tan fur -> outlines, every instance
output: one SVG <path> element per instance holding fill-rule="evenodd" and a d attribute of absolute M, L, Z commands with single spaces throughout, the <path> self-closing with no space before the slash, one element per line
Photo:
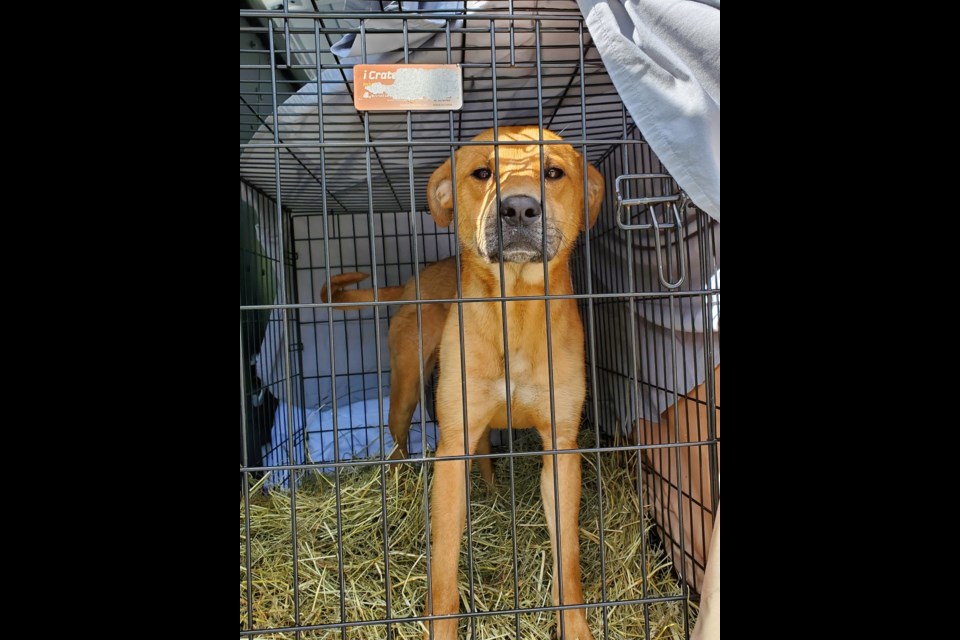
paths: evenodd
<path fill-rule="evenodd" d="M 460 345 L 460 320 L 455 308 L 449 310 L 439 347 L 440 378 L 436 395 L 440 434 L 432 488 L 432 615 L 457 613 L 459 606 L 457 570 L 465 520 L 464 461 L 441 458 L 487 451 L 487 429 L 507 427 L 502 304 L 498 301 L 463 304 L 464 344 Z M 546 331 L 546 305 L 544 301 L 506 301 L 512 419 L 514 428 L 535 427 L 547 449 L 574 449 L 585 391 L 583 330 L 575 299 L 550 301 L 555 424 L 552 429 Z M 486 241 L 482 226 L 497 214 L 496 180 L 478 180 L 471 174 L 483 166 L 494 172 L 494 146 L 465 146 L 455 154 L 457 220 L 462 266 L 462 294 L 466 298 L 500 297 L 500 264 L 482 257 Z M 588 207 L 584 216 L 583 160 L 569 145 L 543 145 L 546 169 L 559 166 L 566 176 L 545 182 L 544 216 L 551 218 L 564 238 L 557 253 L 548 263 L 548 293 L 557 295 L 574 293 L 568 263 L 578 233 L 597 219 L 603 195 L 603 179 L 593 167 L 588 167 Z M 554 558 L 553 601 L 559 605 L 556 554 L 562 556 L 564 605 L 583 603 L 579 561 L 578 519 L 580 496 L 580 459 L 577 453 L 544 455 L 541 490 Z M 531 141 L 530 145 L 503 145 L 499 147 L 499 180 L 501 199 L 520 194 L 541 200 L 539 132 L 537 127 L 500 127 L 500 141 Z M 503 284 L 507 296 L 533 296 L 545 294 L 543 263 L 505 262 Z M 437 225 L 446 226 L 454 221 L 452 167 L 449 159 L 435 171 L 428 184 L 428 203 Z M 564 610 L 565 640 L 592 640 L 583 609 Z M 433 640 L 456 639 L 457 620 L 440 620 L 433 622 Z M 460 353 L 465 350 L 467 398 L 463 398 Z M 555 494 L 559 492 L 560 549 L 556 533 Z M 490 129 L 473 140 L 494 141 Z M 549 131 L 543 131 L 544 140 L 562 139 Z M 553 466 L 557 466 L 559 489 L 554 488 Z M 463 424 L 465 402 L 468 422 Z"/>
<path fill-rule="evenodd" d="M 441 437 L 436 457 L 463 455 L 466 432 L 469 453 L 490 453 L 488 429 L 507 427 L 501 302 L 463 303 L 468 424 L 464 425 L 458 313 L 448 303 L 421 304 L 423 371 L 428 376 L 439 359 L 441 375 L 436 396 Z M 546 449 L 574 449 L 585 392 L 585 373 L 582 325 L 574 299 L 550 302 L 556 430 L 551 427 L 549 373 L 547 369 L 546 308 L 544 301 L 510 301 L 506 302 L 513 427 L 537 429 Z M 492 146 L 465 147 L 456 153 L 457 219 L 461 248 L 463 296 L 468 297 L 500 297 L 500 263 L 486 260 L 479 251 L 485 242 L 481 225 L 497 214 L 495 182 L 471 179 L 478 166 L 494 170 L 494 150 Z M 564 239 L 556 255 L 548 263 L 548 294 L 573 293 L 568 261 L 578 233 L 596 222 L 603 196 L 603 177 L 590 165 L 587 169 L 587 221 L 583 209 L 583 164 L 581 156 L 569 145 L 544 145 L 546 168 L 561 167 L 565 178 L 545 183 L 545 215 L 553 219 Z M 432 595 L 434 616 L 458 612 L 457 568 L 466 512 L 463 461 L 436 461 L 432 489 Z M 398 447 L 392 457 L 405 457 L 410 419 L 420 397 L 420 359 L 416 305 L 403 305 L 392 320 L 389 335 L 392 376 L 389 427 Z M 564 605 L 582 603 L 578 531 L 581 474 L 579 454 L 557 454 Z M 530 145 L 499 147 L 501 198 L 523 194 L 540 200 L 540 148 L 538 127 L 500 127 L 500 141 L 531 141 Z M 427 186 L 428 205 L 437 224 L 443 228 L 454 222 L 452 164 L 448 159 L 434 172 Z M 543 264 L 505 262 L 504 281 L 506 296 L 535 296 L 545 294 Z M 420 274 L 421 300 L 456 298 L 456 263 L 452 257 L 426 267 Z M 553 474 L 554 454 L 544 455 L 541 491 L 554 559 L 553 603 L 559 604 L 556 558 L 558 550 Z M 344 290 L 345 286 L 364 280 L 367 274 L 351 273 L 331 277 L 334 302 L 372 302 L 374 290 Z M 564 611 L 565 640 L 592 640 L 583 609 Z M 404 287 L 379 288 L 379 300 L 417 300 L 415 282 L 411 277 Z M 434 621 L 434 640 L 456 639 L 457 620 Z M 494 478 L 489 458 L 478 460 L 482 476 L 491 484 Z M 490 129 L 473 139 L 494 141 Z M 559 136 L 545 130 L 543 139 L 560 140 Z M 320 296 L 327 302 L 326 286 Z"/>
<path fill-rule="evenodd" d="M 421 399 L 420 364 L 420 345 L 417 337 L 422 333 L 423 373 L 428 379 L 437 363 L 436 354 L 450 305 L 446 303 L 421 304 L 419 332 L 416 305 L 402 305 L 391 320 L 388 337 L 391 366 L 389 428 L 396 446 L 390 458 L 399 459 L 408 457 L 407 440 L 413 413 Z M 425 267 L 420 274 L 420 300 L 456 298 L 456 258 L 450 257 Z M 332 302 L 370 302 L 374 300 L 374 289 L 342 290 L 345 286 L 365 280 L 369 275 L 362 273 L 345 273 L 331 277 Z M 417 300 L 416 280 L 412 276 L 403 287 L 378 288 L 379 300 Z M 488 459 L 479 461 L 481 474 L 488 485 L 493 483 L 492 462 Z M 321 299 L 325 302 L 329 301 L 325 284 L 321 290 Z M 355 307 L 337 307 L 341 309 L 360 309 L 362 305 Z M 489 453 L 489 440 L 485 448 Z"/>
<path fill-rule="evenodd" d="M 369 278 L 369 274 L 357 272 L 352 272 L 335 275 L 330 278 L 332 296 L 329 297 L 326 282 L 322 286 L 320 295 L 322 302 L 374 302 L 374 289 L 344 290 L 344 287 L 357 283 Z M 403 299 L 404 287 L 383 287 L 378 289 L 378 297 L 380 301 L 393 301 Z M 336 307 L 340 311 L 361 309 L 367 305 Z"/>

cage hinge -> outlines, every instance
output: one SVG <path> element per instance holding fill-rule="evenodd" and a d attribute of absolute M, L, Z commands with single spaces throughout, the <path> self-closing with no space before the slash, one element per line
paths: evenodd
<path fill-rule="evenodd" d="M 656 255 L 660 282 L 668 289 L 678 289 L 685 280 L 685 239 L 681 214 L 689 202 L 688 196 L 682 191 L 669 195 L 624 198 L 620 183 L 630 180 L 671 180 L 671 175 L 659 173 L 627 174 L 616 177 L 615 188 L 617 202 L 616 223 L 623 230 L 644 230 L 653 229 L 656 246 Z M 660 231 L 675 230 L 679 252 L 679 277 L 674 283 L 668 280 L 664 272 L 664 256 Z M 650 224 L 634 223 L 623 220 L 623 210 L 633 206 L 645 206 L 650 218 Z M 663 204 L 668 214 L 672 212 L 674 221 L 660 223 L 657 217 L 656 205 Z"/>

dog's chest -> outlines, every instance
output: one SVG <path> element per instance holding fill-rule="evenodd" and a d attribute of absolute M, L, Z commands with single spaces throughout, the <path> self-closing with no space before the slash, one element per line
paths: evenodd
<path fill-rule="evenodd" d="M 563 305 L 558 301 L 552 304 L 548 331 L 548 318 L 543 301 L 506 301 L 506 315 L 499 302 L 477 306 L 470 310 L 471 316 L 464 325 L 481 329 L 465 333 L 466 342 L 472 345 L 467 351 L 468 381 L 471 375 L 479 383 L 472 389 L 483 389 L 488 398 L 494 400 L 496 407 L 491 426 L 502 429 L 507 423 L 506 411 L 508 392 L 513 425 L 519 427 L 527 427 L 549 421 L 551 402 L 551 381 L 549 364 L 552 356 L 554 372 L 570 369 L 561 365 L 568 362 L 570 332 L 557 324 L 564 314 Z M 556 407 L 567 412 L 563 398 L 555 398 Z M 564 381 L 553 379 L 553 388 L 564 387 Z"/>
<path fill-rule="evenodd" d="M 508 375 L 510 382 L 509 390 L 512 404 L 518 409 L 529 407 L 540 406 L 549 401 L 549 381 L 546 327 L 542 323 L 535 327 L 523 324 L 524 317 L 518 314 L 508 322 L 508 350 L 504 353 L 501 341 L 500 348 L 502 365 L 500 373 L 500 382 L 504 389 L 504 400 L 506 396 L 506 380 Z"/>
<path fill-rule="evenodd" d="M 504 356 L 504 365 L 502 375 L 505 379 L 508 371 L 513 389 L 524 389 L 539 386 L 542 378 L 547 373 L 545 368 L 531 358 L 531 354 L 523 351 L 514 351 Z"/>
<path fill-rule="evenodd" d="M 506 428 L 508 422 L 507 411 L 507 397 L 509 389 L 509 402 L 513 425 L 518 428 L 530 427 L 539 421 L 538 416 L 549 410 L 549 383 L 546 368 L 530 358 L 528 353 L 521 351 L 510 352 L 504 359 L 499 377 L 491 381 L 489 387 L 491 394 L 496 400 L 496 407 L 490 425 L 495 428 Z M 507 382 L 507 372 L 509 376 L 509 388 Z"/>

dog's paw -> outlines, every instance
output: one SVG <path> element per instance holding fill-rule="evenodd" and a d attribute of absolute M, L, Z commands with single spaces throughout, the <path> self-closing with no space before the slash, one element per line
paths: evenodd
<path fill-rule="evenodd" d="M 572 629 L 573 625 L 567 625 L 566 634 L 562 638 L 559 634 L 559 630 L 557 626 L 555 626 L 551 629 L 550 636 L 550 640 L 564 640 L 568 638 L 571 640 L 594 640 L 592 635 L 588 629 L 584 628 L 579 631 Z"/>

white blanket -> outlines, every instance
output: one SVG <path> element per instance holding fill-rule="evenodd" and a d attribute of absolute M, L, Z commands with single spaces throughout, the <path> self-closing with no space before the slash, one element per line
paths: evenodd
<path fill-rule="evenodd" d="M 381 455 L 381 434 L 379 402 L 374 390 L 367 390 L 371 398 L 351 400 L 347 396 L 339 403 L 335 414 L 331 405 L 306 410 L 306 422 L 304 426 L 302 408 L 293 406 L 292 430 L 288 430 L 288 406 L 282 402 L 276 409 L 271 434 L 271 442 L 263 446 L 264 466 L 291 464 L 287 443 L 292 432 L 294 443 L 294 464 L 333 462 L 355 459 L 379 459 Z M 437 435 L 436 424 L 428 420 L 425 439 L 418 408 L 413 415 L 408 443 L 411 457 L 418 457 L 436 448 Z M 383 388 L 383 455 L 388 456 L 393 449 L 394 443 L 386 423 L 389 411 L 389 388 Z M 288 475 L 285 471 L 277 471 L 267 483 L 272 486 L 286 486 Z M 304 435 L 306 439 L 306 450 L 303 446 Z M 328 472 L 332 467 L 320 469 Z"/>
<path fill-rule="evenodd" d="M 579 0 L 579 5 L 605 65 L 625 104 L 650 146 L 673 177 L 699 207 L 719 221 L 720 215 L 720 0 Z"/>

